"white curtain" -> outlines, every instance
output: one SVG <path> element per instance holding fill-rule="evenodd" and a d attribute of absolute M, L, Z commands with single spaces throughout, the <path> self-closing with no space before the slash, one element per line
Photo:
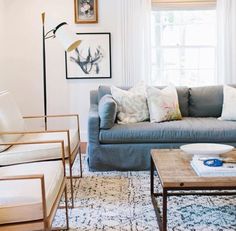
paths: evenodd
<path fill-rule="evenodd" d="M 151 51 L 150 53 L 151 45 L 150 40 L 151 0 L 121 0 L 121 29 L 122 61 L 122 85 L 129 86 L 135 85 L 138 81 L 142 80 L 149 79 L 151 67 Z"/>
<path fill-rule="evenodd" d="M 217 31 L 218 29 L 217 36 L 218 49 L 217 60 L 217 79 L 219 84 L 229 84 L 236 83 L 236 0 L 217 0 L 217 16 L 218 26 Z"/>

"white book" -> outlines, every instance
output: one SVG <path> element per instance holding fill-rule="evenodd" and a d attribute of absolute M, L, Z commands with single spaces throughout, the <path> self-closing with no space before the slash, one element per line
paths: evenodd
<path fill-rule="evenodd" d="M 199 176 L 211 177 L 228 176 L 236 176 L 236 164 L 226 163 L 222 164 L 224 165 L 220 167 L 212 167 L 204 165 L 203 161 L 196 158 L 193 158 L 192 162 L 191 160 L 191 165 L 194 170 Z"/>

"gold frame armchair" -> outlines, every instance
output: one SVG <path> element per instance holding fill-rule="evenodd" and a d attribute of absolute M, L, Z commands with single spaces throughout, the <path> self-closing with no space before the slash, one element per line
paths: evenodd
<path fill-rule="evenodd" d="M 45 162 L 40 162 L 40 166 L 34 171 L 39 171 L 39 173 L 29 173 L 30 171 L 27 167 L 33 163 L 22 164 L 4 167 L 3 166 L 4 170 L 8 170 L 10 172 L 16 172 L 16 175 L 12 175 L 0 176 L 0 182 L 16 182 L 23 181 L 24 185 L 28 181 L 36 180 L 39 181 L 41 192 L 38 193 L 41 195 L 41 202 L 37 208 L 34 204 L 31 210 L 29 206 L 30 202 L 25 199 L 26 195 L 23 195 L 23 202 L 16 202 L 21 199 L 11 197 L 11 192 L 14 191 L 11 187 L 6 189 L 10 191 L 10 195 L 5 196 L 7 197 L 6 201 L 7 205 L 4 210 L 0 204 L 1 215 L 0 220 L 0 231 L 6 231 L 4 230 L 15 231 L 25 231 L 32 230 L 30 231 L 42 230 L 47 231 L 52 230 L 52 223 L 61 199 L 64 192 L 65 196 L 65 207 L 66 223 L 66 227 L 60 228 L 58 229 L 63 230 L 69 230 L 68 210 L 67 195 L 66 178 L 65 163 L 64 140 L 47 140 L 49 141 L 37 142 L 14 142 L 0 143 L 0 145 L 42 145 L 46 142 L 47 143 L 54 143 L 61 144 L 61 150 L 63 169 L 60 170 L 60 165 L 59 161 Z M 55 198 L 49 210 L 47 204 L 48 203 L 47 199 L 52 197 L 47 195 L 50 194 L 48 188 L 52 188 L 50 184 L 47 185 L 46 179 L 51 178 L 51 174 L 45 178 L 45 175 L 41 172 L 47 172 L 41 168 L 46 165 L 48 167 L 52 167 L 52 169 L 57 171 L 55 174 L 57 174 L 59 170 L 64 178 L 60 179 L 56 177 L 54 178 L 58 180 L 53 184 L 59 184 L 58 189 L 50 193 L 56 193 L 53 198 Z M 38 162 L 33 164 L 35 166 L 30 166 L 33 168 L 39 164 Z M 9 206 L 9 202 L 11 204 L 17 203 L 13 206 Z M 26 189 L 22 189 L 27 195 Z M 24 175 L 24 174 L 28 170 L 28 174 Z M 19 171 L 19 166 L 21 167 Z M 13 194 L 16 195 L 17 192 Z M 1 200 L 4 202 L 4 199 Z M 11 207 L 10 211 L 8 210 Z"/>
<path fill-rule="evenodd" d="M 73 179 L 74 178 L 82 177 L 82 162 L 81 157 L 80 134 L 79 115 L 77 114 L 54 115 L 42 116 L 22 116 L 19 109 L 16 104 L 14 99 L 10 93 L 5 91 L 0 93 L 0 125 L 1 129 L 0 134 L 0 142 L 5 143 L 16 142 L 26 142 L 52 140 L 64 140 L 64 147 L 65 155 L 69 168 L 69 174 L 71 194 L 72 207 L 74 207 L 74 202 Z M 58 147 L 51 143 L 47 143 L 47 145 L 40 147 L 30 147 L 22 145 L 21 147 L 13 144 L 11 145 L 0 145 L 0 166 L 5 166 L 15 164 L 48 160 L 62 159 L 58 152 Z M 27 130 L 25 128 L 25 121 L 31 119 L 33 120 L 38 119 L 46 120 L 51 119 L 55 119 L 57 118 L 62 118 L 75 119 L 76 124 L 74 129 L 57 129 L 49 130 L 45 125 L 44 129 L 33 130 L 32 128 Z M 80 176 L 76 176 L 72 174 L 73 167 L 77 154 L 79 154 L 80 168 Z"/>

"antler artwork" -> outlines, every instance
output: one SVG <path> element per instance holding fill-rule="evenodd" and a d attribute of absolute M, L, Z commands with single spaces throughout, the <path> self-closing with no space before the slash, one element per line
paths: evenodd
<path fill-rule="evenodd" d="M 88 50 L 88 54 L 86 58 L 82 56 L 77 47 L 75 50 L 77 56 L 76 58 L 72 57 L 70 57 L 70 60 L 78 64 L 79 66 L 85 74 L 89 74 L 91 71 L 95 69 L 95 73 L 98 74 L 99 74 L 100 70 L 99 66 L 99 62 L 102 60 L 103 56 L 102 52 L 100 47 L 96 48 L 96 50 L 94 54 L 94 58 L 91 54 L 91 50 L 89 46 Z"/>

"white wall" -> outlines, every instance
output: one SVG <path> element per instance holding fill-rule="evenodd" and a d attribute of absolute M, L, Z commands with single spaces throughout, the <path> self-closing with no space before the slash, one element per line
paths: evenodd
<path fill-rule="evenodd" d="M 14 94 L 23 114 L 43 114 L 43 94 L 42 71 L 42 43 L 41 20 L 41 12 L 46 11 L 47 16 L 52 16 L 62 21 L 64 20 L 74 27 L 77 32 L 111 32 L 112 40 L 112 79 L 88 80 L 65 80 L 64 50 L 56 40 L 47 40 L 46 45 L 47 56 L 48 104 L 48 114 L 75 113 L 80 113 L 80 119 L 82 140 L 86 140 L 88 111 L 89 109 L 89 93 L 90 89 L 95 89 L 101 84 L 116 85 L 120 85 L 122 77 L 121 69 L 122 61 L 121 63 L 120 31 L 119 27 L 120 23 L 120 1 L 114 0 L 99 0 L 99 24 L 74 24 L 74 0 L 9 0 L 0 0 L 0 14 L 2 17 L 2 5 L 5 4 L 5 13 L 4 18 L 6 26 L 4 30 L 5 34 L 5 46 L 7 49 L 4 53 L 4 72 L 0 72 L 0 90 L 4 88 L 8 89 Z"/>
<path fill-rule="evenodd" d="M 3 59 L 4 53 L 4 49 L 3 51 L 4 47 L 4 18 L 5 20 L 4 14 L 5 10 L 4 9 L 4 1 L 2 0 L 0 0 L 0 73 L 3 73 L 4 71 Z"/>

